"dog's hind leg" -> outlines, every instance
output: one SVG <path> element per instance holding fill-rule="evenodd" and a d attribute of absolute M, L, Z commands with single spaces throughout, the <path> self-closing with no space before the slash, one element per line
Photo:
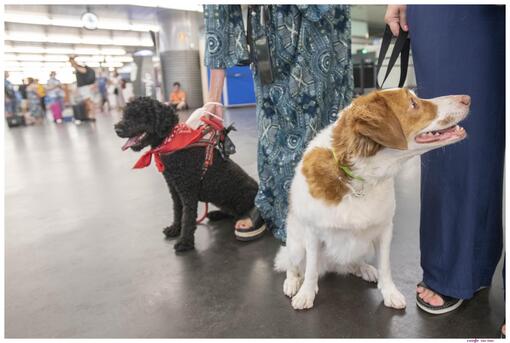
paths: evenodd
<path fill-rule="evenodd" d="M 163 232 L 167 238 L 171 238 L 178 237 L 181 232 L 181 228 L 183 208 L 182 201 L 176 189 L 169 182 L 168 185 L 172 197 L 173 203 L 173 211 L 174 219 L 173 224 L 165 228 L 164 228 Z"/>
<path fill-rule="evenodd" d="M 208 212 L 207 217 L 209 220 L 210 221 L 217 221 L 225 219 L 228 219 L 233 217 L 232 215 L 226 212 L 219 210 L 215 210 L 217 211 L 212 211 Z"/>
<path fill-rule="evenodd" d="M 377 282 L 378 278 L 378 274 L 377 269 L 373 266 L 362 261 L 358 263 L 352 264 L 348 266 L 347 271 L 352 274 L 359 277 L 368 282 Z"/>

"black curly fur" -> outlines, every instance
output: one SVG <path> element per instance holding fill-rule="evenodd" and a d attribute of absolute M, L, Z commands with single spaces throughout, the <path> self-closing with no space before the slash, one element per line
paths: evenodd
<path fill-rule="evenodd" d="M 194 233 L 196 229 L 197 207 L 199 201 L 212 203 L 220 209 L 221 214 L 215 213 L 209 217 L 215 219 L 230 216 L 237 218 L 245 217 L 254 206 L 254 201 L 258 188 L 256 181 L 252 178 L 234 162 L 229 159 L 224 160 L 218 151 L 214 149 L 214 158 L 213 163 L 202 178 L 202 169 L 205 156 L 205 147 L 195 147 L 160 156 L 166 168 L 163 173 L 173 200 L 174 210 L 174 223 L 162 230 L 168 238 L 180 236 L 174 247 L 176 251 L 182 251 L 194 249 Z M 167 137 L 179 120 L 172 108 L 148 97 L 140 97 L 127 104 L 121 121 L 115 125 L 115 131 L 120 138 L 130 138 L 145 132 L 145 137 L 138 143 L 130 148 L 135 151 L 139 151 L 148 146 L 156 147 Z"/>

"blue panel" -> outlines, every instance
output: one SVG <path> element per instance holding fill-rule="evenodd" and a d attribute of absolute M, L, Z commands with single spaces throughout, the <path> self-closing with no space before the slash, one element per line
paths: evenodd
<path fill-rule="evenodd" d="M 226 70 L 226 81 L 228 96 L 228 105 L 252 104 L 256 103 L 252 73 L 249 66 L 234 66 Z"/>
<path fill-rule="evenodd" d="M 228 102 L 224 104 L 227 106 L 232 105 L 251 104 L 255 104 L 256 102 L 252 73 L 249 66 L 234 66 L 226 69 L 226 75 L 225 79 L 228 95 Z M 208 87 L 210 84 L 210 70 L 208 67 Z M 224 98 L 222 94 L 222 102 Z"/>

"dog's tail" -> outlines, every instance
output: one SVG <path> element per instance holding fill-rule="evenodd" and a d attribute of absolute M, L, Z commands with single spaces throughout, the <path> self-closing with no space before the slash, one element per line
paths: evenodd
<path fill-rule="evenodd" d="M 290 259 L 288 253 L 288 248 L 284 246 L 281 246 L 275 258 L 274 263 L 274 267 L 275 271 L 280 272 L 286 272 L 287 270 L 290 266 Z"/>

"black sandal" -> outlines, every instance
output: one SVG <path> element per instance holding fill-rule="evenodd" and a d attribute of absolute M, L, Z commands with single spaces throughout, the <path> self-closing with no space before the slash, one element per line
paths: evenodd
<path fill-rule="evenodd" d="M 266 231 L 266 227 L 265 223 L 256 207 L 254 207 L 249 213 L 248 218 L 250 218 L 252 222 L 252 226 L 248 228 L 235 228 L 235 235 L 237 240 L 244 241 L 251 241 L 259 238 L 264 235 L 265 231 Z"/>
<path fill-rule="evenodd" d="M 428 313 L 437 315 L 440 314 L 444 314 L 452 311 L 458 308 L 463 303 L 463 299 L 458 299 L 443 295 L 435 291 L 429 287 L 422 281 L 417 286 L 427 289 L 433 292 L 442 298 L 444 303 L 440 306 L 434 306 L 425 302 L 424 300 L 420 298 L 418 292 L 416 295 L 416 303 L 419 308 Z"/>

